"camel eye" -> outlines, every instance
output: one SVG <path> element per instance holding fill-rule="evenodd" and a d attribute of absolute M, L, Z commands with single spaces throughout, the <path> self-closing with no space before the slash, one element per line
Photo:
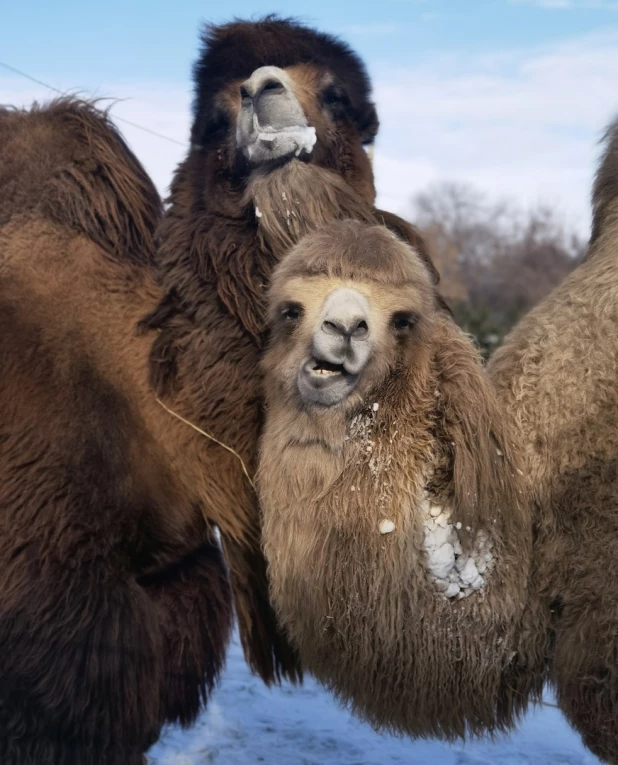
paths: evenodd
<path fill-rule="evenodd" d="M 323 102 L 328 106 L 347 104 L 348 98 L 344 90 L 334 84 L 330 84 L 324 91 L 322 95 Z"/>
<path fill-rule="evenodd" d="M 284 305 L 281 310 L 281 315 L 283 319 L 287 322 L 293 323 L 297 321 L 301 318 L 303 312 L 302 305 L 295 303 Z"/>
<path fill-rule="evenodd" d="M 397 333 L 403 334 L 411 329 L 416 322 L 416 318 L 414 315 L 405 313 L 394 314 L 392 322 L 393 326 Z"/>

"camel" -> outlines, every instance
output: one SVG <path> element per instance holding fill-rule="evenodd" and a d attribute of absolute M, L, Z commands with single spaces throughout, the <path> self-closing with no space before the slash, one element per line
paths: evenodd
<path fill-rule="evenodd" d="M 192 722 L 220 674 L 232 625 L 231 593 L 228 574 L 213 524 L 194 506 L 194 498 L 170 465 L 168 450 L 174 448 L 175 433 L 148 388 L 149 338 L 136 336 L 135 326 L 160 295 L 154 280 L 154 231 L 162 210 L 158 194 L 144 171 L 107 118 L 88 103 L 61 99 L 42 109 L 0 111 L 0 402 L 0 749 L 0 761 L 6 765 L 52 763 L 59 765 L 142 765 L 144 751 L 155 741 L 164 722 Z"/>
<path fill-rule="evenodd" d="M 526 496 L 533 511 L 535 528 L 534 569 L 531 591 L 538 594 L 539 607 L 529 622 L 546 626 L 546 652 L 550 660 L 549 679 L 556 691 L 559 706 L 591 751 L 606 762 L 618 764 L 618 479 L 616 457 L 618 453 L 618 380 L 616 366 L 618 347 L 613 339 L 618 332 L 618 121 L 607 132 L 605 151 L 594 184 L 592 236 L 585 261 L 545 300 L 520 322 L 491 360 L 487 370 L 505 408 L 516 425 L 518 441 L 522 444 Z"/>
<path fill-rule="evenodd" d="M 429 271 L 415 250 L 384 227 L 357 221 L 340 221 L 305 236 L 275 270 L 269 295 L 269 345 L 263 359 L 266 414 L 257 479 L 263 514 L 263 535 L 273 601 L 304 665 L 343 702 L 376 727 L 417 736 L 455 737 L 510 729 L 530 697 L 539 697 L 543 680 L 536 655 L 524 656 L 520 649 L 520 630 L 533 551 L 529 507 L 522 501 L 522 480 L 516 441 L 483 369 L 478 351 L 442 307 Z"/>
<path fill-rule="evenodd" d="M 91 104 L 65 98 L 28 111 L 0 110 L 0 365 L 0 761 L 4 764 L 137 765 L 167 721 L 191 725 L 218 678 L 235 612 L 247 661 L 266 683 L 302 677 L 297 654 L 279 627 L 269 599 L 257 501 L 253 483 L 262 413 L 259 365 L 265 333 L 265 290 L 276 262 L 306 232 L 340 217 L 382 222 L 422 244 L 415 230 L 394 216 L 375 209 L 373 175 L 364 147 L 373 141 L 378 123 L 364 66 L 344 43 L 302 25 L 270 17 L 260 22 L 239 22 L 207 28 L 195 73 L 196 97 L 191 149 L 176 173 L 166 214 L 151 182 L 110 121 Z"/>

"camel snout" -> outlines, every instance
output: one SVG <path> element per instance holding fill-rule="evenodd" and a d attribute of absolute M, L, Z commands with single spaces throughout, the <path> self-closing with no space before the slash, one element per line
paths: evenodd
<path fill-rule="evenodd" d="M 310 154 L 316 141 L 315 128 L 308 125 L 307 119 L 295 93 L 293 81 L 284 69 L 272 66 L 264 66 L 255 70 L 249 78 L 240 85 L 241 106 L 239 111 L 236 137 L 238 146 L 253 165 L 288 157 L 298 156 L 302 153 Z"/>
<path fill-rule="evenodd" d="M 316 358 L 322 359 L 332 364 L 341 364 L 349 374 L 358 375 L 366 365 L 371 353 L 370 310 L 366 296 L 354 289 L 343 287 L 335 290 L 329 294 L 324 304 L 318 324 L 313 334 L 313 353 Z"/>

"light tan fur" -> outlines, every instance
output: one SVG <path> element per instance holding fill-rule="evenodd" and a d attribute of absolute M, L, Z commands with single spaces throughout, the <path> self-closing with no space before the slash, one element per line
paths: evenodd
<path fill-rule="evenodd" d="M 492 360 L 488 370 L 499 394 L 518 428 L 524 454 L 527 499 L 534 513 L 536 563 L 531 591 L 539 595 L 530 604 L 535 613 L 526 617 L 538 632 L 545 623 L 548 629 L 546 649 L 551 662 L 550 680 L 556 689 L 559 706 L 593 752 L 608 763 L 618 762 L 618 341 L 618 123 L 608 133 L 606 151 L 595 182 L 593 235 L 586 260 L 556 290 L 518 325 Z"/>
<path fill-rule="evenodd" d="M 264 520 L 263 534 L 274 603 L 307 668 L 372 725 L 419 736 L 452 737 L 509 728 L 531 695 L 540 693 L 539 672 L 529 670 L 536 658 L 516 653 L 530 560 L 531 530 L 526 508 L 520 502 L 519 474 L 511 434 L 471 343 L 440 307 L 428 271 L 415 252 L 383 228 L 345 220 L 305 237 L 275 271 L 269 306 L 271 342 L 263 363 L 268 407 L 258 477 Z M 306 408 L 296 391 L 295 376 L 326 294 L 342 283 L 363 292 L 371 308 L 371 332 L 379 335 L 372 356 L 354 393 L 342 404 L 329 409 Z M 428 577 L 423 542 L 423 500 L 425 490 L 435 502 L 452 508 L 452 519 L 463 524 L 463 543 L 470 545 L 478 530 L 484 529 L 493 541 L 496 565 L 483 590 L 459 601 L 445 600 Z M 393 336 L 391 314 L 402 309 L 417 315 L 415 327 L 404 337 Z M 305 309 L 294 328 L 281 319 L 280 306 L 292 298 Z M 378 525 L 385 517 L 394 523 L 395 531 L 381 536 Z"/>

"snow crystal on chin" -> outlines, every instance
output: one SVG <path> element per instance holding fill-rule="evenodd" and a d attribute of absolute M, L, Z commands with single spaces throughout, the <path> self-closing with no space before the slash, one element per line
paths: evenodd
<path fill-rule="evenodd" d="M 310 154 L 314 148 L 317 138 L 315 127 L 309 126 L 294 126 L 290 127 L 279 128 L 275 131 L 270 131 L 262 129 L 258 134 L 258 140 L 266 143 L 273 142 L 279 137 L 283 135 L 292 141 L 296 144 L 295 156 L 299 156 L 303 150 Z M 251 157 L 253 147 L 248 147 L 249 153 L 249 157 Z"/>
<path fill-rule="evenodd" d="M 433 504 L 426 495 L 422 503 L 424 531 L 424 547 L 427 557 L 427 568 L 429 577 L 439 592 L 447 599 L 467 597 L 474 592 L 482 590 L 485 584 L 484 575 L 493 568 L 494 560 L 492 552 L 492 544 L 486 532 L 479 530 L 471 555 L 464 554 L 457 531 L 461 529 L 461 523 L 450 523 L 450 510 Z"/>

